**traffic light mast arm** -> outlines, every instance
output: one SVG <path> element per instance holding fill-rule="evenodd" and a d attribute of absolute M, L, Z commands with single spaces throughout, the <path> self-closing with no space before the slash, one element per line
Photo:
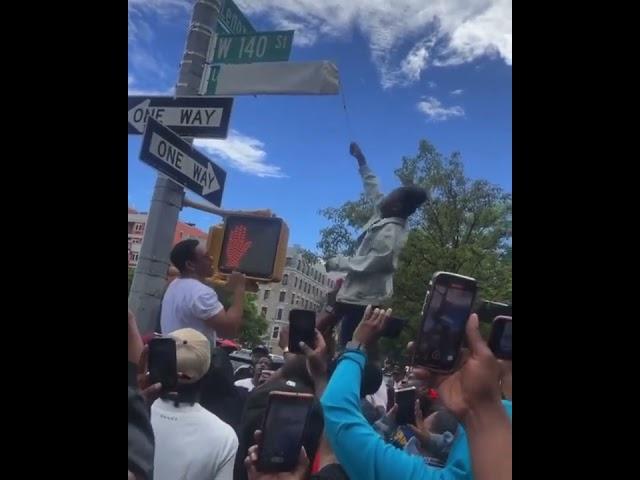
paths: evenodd
<path fill-rule="evenodd" d="M 225 210 L 214 206 L 196 202 L 185 197 L 181 205 L 193 208 L 220 216 L 225 217 L 232 215 L 240 215 L 251 216 L 268 217 L 272 217 L 272 212 L 269 210 L 241 211 Z"/>

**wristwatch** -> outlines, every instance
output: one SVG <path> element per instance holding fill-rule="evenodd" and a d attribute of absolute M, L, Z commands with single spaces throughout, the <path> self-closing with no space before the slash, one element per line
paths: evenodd
<path fill-rule="evenodd" d="M 366 353 L 366 349 L 364 344 L 360 342 L 351 340 L 346 345 L 345 350 L 347 351 L 351 350 L 352 351 L 360 351 L 364 353 Z"/>

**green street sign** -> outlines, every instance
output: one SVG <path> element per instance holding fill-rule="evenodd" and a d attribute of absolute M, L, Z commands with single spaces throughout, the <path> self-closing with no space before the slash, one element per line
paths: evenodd
<path fill-rule="evenodd" d="M 262 32 L 244 35 L 218 35 L 215 48 L 213 63 L 233 64 L 267 62 L 288 61 L 291 50 L 294 32 L 293 30 L 284 31 Z"/>
<path fill-rule="evenodd" d="M 243 34 L 257 32 L 235 3 L 231 0 L 225 0 L 222 8 L 218 17 L 217 33 Z"/>
<path fill-rule="evenodd" d="M 205 80 L 207 82 L 205 91 L 204 95 L 215 95 L 217 86 L 217 79 L 220 72 L 221 66 L 219 65 L 211 65 L 209 72 L 209 78 Z"/>

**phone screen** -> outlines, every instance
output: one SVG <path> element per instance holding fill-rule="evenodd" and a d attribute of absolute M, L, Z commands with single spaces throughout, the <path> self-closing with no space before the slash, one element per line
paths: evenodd
<path fill-rule="evenodd" d="M 269 404 L 263 426 L 263 440 L 260 446 L 258 470 L 265 472 L 269 471 L 274 472 L 292 471 L 297 465 L 308 415 L 313 399 L 313 395 L 299 394 L 292 394 L 281 392 L 271 392 L 269 399 Z"/>
<path fill-rule="evenodd" d="M 411 425 L 415 424 L 415 411 L 416 389 L 415 387 L 410 387 L 408 388 L 395 390 L 395 403 L 399 406 L 396 415 L 396 421 L 397 425 Z"/>
<path fill-rule="evenodd" d="M 505 360 L 512 360 L 512 317 L 500 316 L 494 320 L 489 340 L 489 347 L 497 358 Z"/>
<path fill-rule="evenodd" d="M 289 318 L 289 351 L 292 353 L 303 353 L 299 346 L 299 342 L 302 341 L 306 343 L 310 348 L 315 349 L 315 329 L 316 315 L 315 311 L 295 309 L 290 311 Z"/>
<path fill-rule="evenodd" d="M 175 389 L 177 385 L 177 368 L 176 343 L 174 339 L 170 338 L 154 338 L 149 343 L 149 371 L 151 384 L 160 382 L 164 391 Z"/>
<path fill-rule="evenodd" d="M 466 324 L 472 308 L 476 291 L 476 285 L 475 280 L 467 277 L 462 277 L 452 274 L 444 273 L 436 276 L 431 285 L 431 289 L 427 297 L 415 359 L 416 364 L 423 365 L 439 371 L 447 372 L 453 370 L 459 357 L 461 345 L 465 335 Z"/>

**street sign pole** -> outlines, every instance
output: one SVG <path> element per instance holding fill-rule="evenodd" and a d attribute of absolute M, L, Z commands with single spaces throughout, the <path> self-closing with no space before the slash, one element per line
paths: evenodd
<path fill-rule="evenodd" d="M 158 317 L 169 264 L 169 256 L 172 246 L 176 226 L 184 195 L 184 188 L 165 176 L 159 173 L 155 186 L 140 253 L 129 297 L 129 306 L 136 316 L 139 328 L 143 335 L 154 330 Z M 212 35 L 221 9 L 221 0 L 197 0 L 194 5 L 186 42 L 175 91 L 176 97 L 197 95 L 203 73 Z"/>

